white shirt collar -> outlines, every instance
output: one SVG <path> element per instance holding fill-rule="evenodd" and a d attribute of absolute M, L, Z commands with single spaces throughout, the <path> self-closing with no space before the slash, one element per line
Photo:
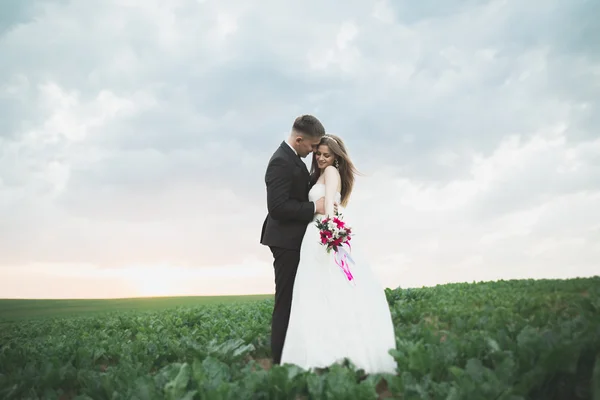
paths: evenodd
<path fill-rule="evenodd" d="M 284 142 L 293 150 L 296 155 L 298 155 L 297 151 L 287 142 L 287 140 Z"/>

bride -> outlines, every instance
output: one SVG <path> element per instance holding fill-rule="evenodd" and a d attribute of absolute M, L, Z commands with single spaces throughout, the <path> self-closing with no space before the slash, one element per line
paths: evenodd
<path fill-rule="evenodd" d="M 294 286 L 290 319 L 280 364 L 294 364 L 307 370 L 327 367 L 347 359 L 358 368 L 368 373 L 395 373 L 396 363 L 388 351 L 395 347 L 395 335 L 389 308 L 384 291 L 369 266 L 352 252 L 351 257 L 357 264 L 349 263 L 355 284 L 350 283 L 345 274 L 334 260 L 333 252 L 327 253 L 326 248 L 320 244 L 319 230 L 315 224 L 316 220 L 326 216 L 316 214 L 306 231 L 300 252 L 300 260 Z M 334 216 L 334 202 L 338 203 L 338 214 L 343 214 L 353 189 L 355 170 L 340 137 L 326 134 L 320 142 L 313 156 L 311 172 L 314 184 L 309 193 L 309 200 L 314 201 L 324 196 L 326 214 Z"/>

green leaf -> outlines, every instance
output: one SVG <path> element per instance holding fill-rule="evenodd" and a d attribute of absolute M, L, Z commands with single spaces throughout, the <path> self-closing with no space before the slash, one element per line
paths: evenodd
<path fill-rule="evenodd" d="M 186 395 L 188 383 L 191 377 L 191 369 L 189 364 L 185 363 L 181 365 L 179 372 L 176 377 L 165 385 L 165 393 L 168 399 L 173 400 L 180 399 Z"/>
<path fill-rule="evenodd" d="M 307 377 L 307 381 L 308 391 L 311 397 L 317 399 L 321 398 L 323 397 L 326 384 L 326 376 L 322 375 L 316 375 L 312 374 Z"/>
<path fill-rule="evenodd" d="M 600 355 L 599 353 L 596 357 L 595 363 L 592 374 L 591 383 L 593 400 L 600 400 Z"/>

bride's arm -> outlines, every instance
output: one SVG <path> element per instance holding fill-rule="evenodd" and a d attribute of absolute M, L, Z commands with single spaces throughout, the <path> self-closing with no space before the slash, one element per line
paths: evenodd
<path fill-rule="evenodd" d="M 325 193 L 325 209 L 326 215 L 331 216 L 335 215 L 334 208 L 335 196 L 341 179 L 338 171 L 334 166 L 329 166 L 324 169 Z"/>

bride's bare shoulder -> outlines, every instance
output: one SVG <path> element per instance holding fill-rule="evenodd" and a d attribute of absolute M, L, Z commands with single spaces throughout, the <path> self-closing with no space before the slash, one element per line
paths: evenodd
<path fill-rule="evenodd" d="M 327 187 L 329 185 L 336 187 L 337 192 L 341 191 L 342 187 L 341 176 L 338 169 L 333 166 L 327 166 L 323 173 L 324 181 Z"/>
<path fill-rule="evenodd" d="M 340 177 L 339 170 L 333 166 L 330 165 L 325 168 L 323 173 L 326 180 L 328 177 L 333 178 L 337 177 L 338 178 Z"/>

